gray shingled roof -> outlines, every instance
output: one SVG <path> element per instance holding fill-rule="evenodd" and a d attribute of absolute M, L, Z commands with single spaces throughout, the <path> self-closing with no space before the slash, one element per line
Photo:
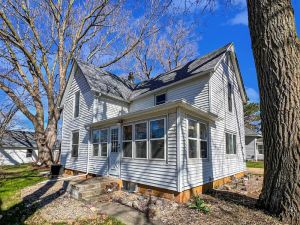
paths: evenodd
<path fill-rule="evenodd" d="M 36 143 L 34 137 L 34 132 L 20 131 L 6 131 L 3 136 L 1 141 L 0 146 L 4 148 L 7 147 L 12 148 L 10 147 L 23 148 L 36 148 Z"/>
<path fill-rule="evenodd" d="M 173 70 L 159 75 L 151 79 L 142 82 L 137 85 L 133 85 L 125 79 L 121 78 L 116 75 L 109 73 L 90 64 L 77 60 L 77 63 L 87 80 L 92 90 L 101 92 L 105 94 L 124 99 L 124 100 L 128 101 L 132 100 L 140 95 L 187 78 L 197 74 L 206 72 L 214 69 L 215 67 L 226 52 L 231 44 L 231 43 L 221 48 L 194 60 L 184 65 L 174 69 Z"/>
<path fill-rule="evenodd" d="M 254 129 L 250 129 L 246 127 L 245 128 L 245 136 L 249 136 L 260 137 L 263 136 L 255 130 Z"/>

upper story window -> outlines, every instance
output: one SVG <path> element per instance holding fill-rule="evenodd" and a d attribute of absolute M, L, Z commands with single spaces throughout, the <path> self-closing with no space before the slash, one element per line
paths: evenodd
<path fill-rule="evenodd" d="M 236 135 L 234 134 L 229 133 L 225 133 L 226 137 L 226 154 L 236 154 Z"/>
<path fill-rule="evenodd" d="M 79 115 L 79 109 L 80 97 L 80 93 L 78 90 L 75 94 L 75 100 L 74 105 L 75 103 L 74 108 L 74 118 L 77 118 Z"/>
<path fill-rule="evenodd" d="M 72 147 L 71 156 L 74 157 L 78 157 L 79 141 L 79 132 L 77 131 L 75 132 L 73 132 L 72 135 Z"/>
<path fill-rule="evenodd" d="M 233 105 L 232 100 L 232 84 L 230 83 L 228 83 L 228 108 L 229 112 L 232 112 Z"/>
<path fill-rule="evenodd" d="M 208 156 L 208 133 L 207 124 L 199 122 L 195 120 L 189 118 L 188 123 L 188 154 L 189 158 L 199 158 L 197 157 L 203 158 L 207 158 Z"/>
<path fill-rule="evenodd" d="M 165 94 L 156 95 L 155 98 L 155 105 L 157 105 L 164 104 L 166 101 L 166 94 L 164 93 Z"/>
<path fill-rule="evenodd" d="M 165 119 L 156 119 L 158 120 L 154 120 L 150 121 L 150 158 L 155 159 L 164 159 L 165 157 Z"/>

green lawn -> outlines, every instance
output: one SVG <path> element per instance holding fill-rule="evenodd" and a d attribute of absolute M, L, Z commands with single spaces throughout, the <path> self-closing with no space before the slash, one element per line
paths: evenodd
<path fill-rule="evenodd" d="M 0 169 L 0 210 L 6 210 L 21 202 L 20 191 L 23 188 L 33 185 L 46 179 L 46 178 L 39 175 L 40 171 L 34 168 L 28 164 L 22 164 L 24 165 L 12 166 L 1 166 Z"/>
<path fill-rule="evenodd" d="M 264 162 L 262 161 L 247 161 L 246 164 L 247 167 L 252 168 L 264 168 Z"/>

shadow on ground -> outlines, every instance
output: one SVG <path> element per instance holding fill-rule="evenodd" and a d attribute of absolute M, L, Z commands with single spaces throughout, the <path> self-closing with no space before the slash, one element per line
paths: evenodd
<path fill-rule="evenodd" d="M 35 213 L 38 209 L 50 203 L 61 195 L 64 194 L 67 188 L 69 181 L 64 181 L 62 188 L 55 192 L 44 197 L 43 196 L 49 189 L 55 185 L 57 181 L 55 180 L 53 181 L 49 181 L 37 190 L 31 194 L 23 198 L 21 202 L 8 209 L 1 212 L 1 201 L 0 204 L 0 212 L 3 217 L 0 221 L 0 225 L 10 225 L 14 224 L 23 225 L 25 220 Z"/>

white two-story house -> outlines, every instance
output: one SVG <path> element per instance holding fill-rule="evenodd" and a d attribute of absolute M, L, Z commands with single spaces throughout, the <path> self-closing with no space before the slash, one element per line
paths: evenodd
<path fill-rule="evenodd" d="M 130 183 L 136 185 L 138 191 L 143 192 L 147 191 L 157 195 L 171 197 L 180 202 L 187 201 L 192 195 L 225 182 L 232 176 L 241 176 L 245 169 L 245 140 L 243 114 L 243 105 L 246 101 L 246 95 L 233 45 L 229 44 L 221 48 L 171 71 L 159 75 L 149 80 L 136 84 L 83 62 L 75 60 L 61 104 L 63 114 L 61 160 L 66 169 L 81 172 L 118 178 L 125 183 Z"/>

